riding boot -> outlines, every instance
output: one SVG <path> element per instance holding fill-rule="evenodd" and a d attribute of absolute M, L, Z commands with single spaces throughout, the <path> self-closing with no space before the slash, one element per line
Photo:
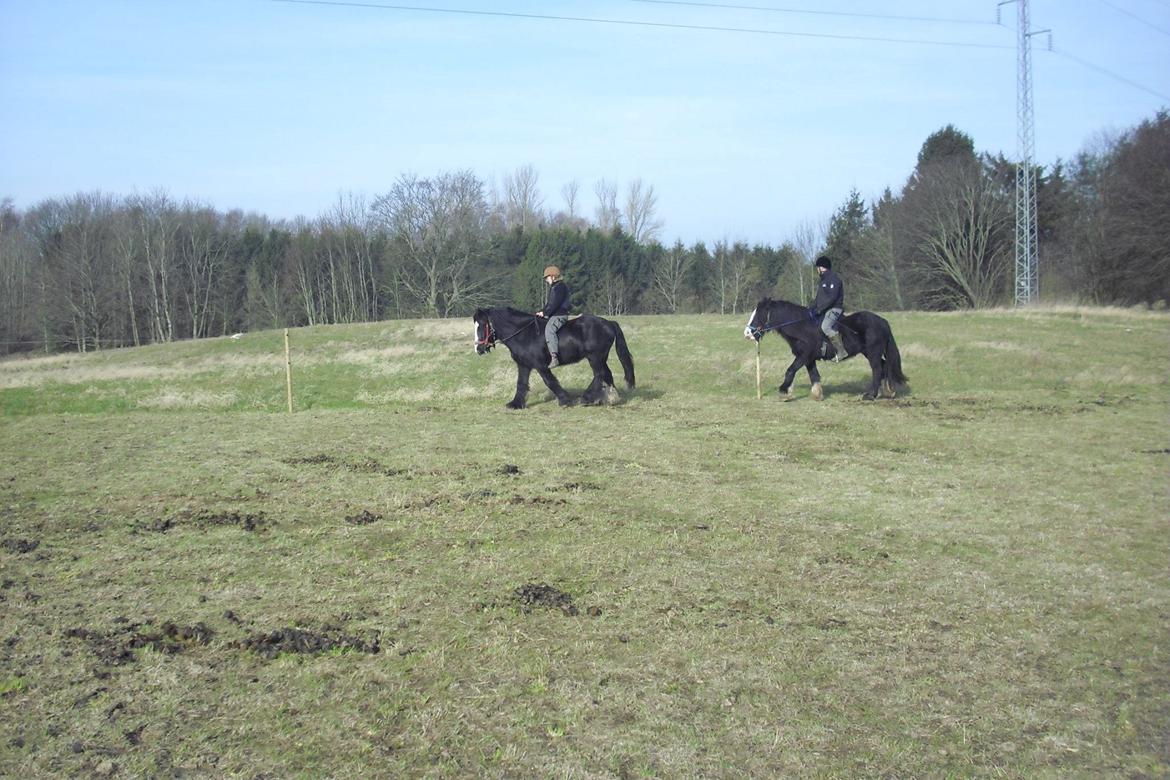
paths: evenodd
<path fill-rule="evenodd" d="M 551 359 L 548 367 L 551 369 L 559 366 L 560 364 L 557 353 L 551 353 Z"/>
<path fill-rule="evenodd" d="M 848 356 L 845 348 L 843 344 L 841 335 L 838 333 L 829 337 L 835 351 L 835 354 L 833 358 L 834 362 L 841 362 Z"/>

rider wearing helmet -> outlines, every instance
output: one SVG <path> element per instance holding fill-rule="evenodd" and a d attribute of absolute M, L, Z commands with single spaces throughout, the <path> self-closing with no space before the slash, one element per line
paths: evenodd
<path fill-rule="evenodd" d="M 835 351 L 834 361 L 839 362 L 848 357 L 836 324 L 843 313 L 844 299 L 844 288 L 840 278 L 832 269 L 831 259 L 826 256 L 819 256 L 814 264 L 821 277 L 816 297 L 810 308 L 810 313 L 816 317 L 822 317 L 821 330 L 829 339 Z"/>
<path fill-rule="evenodd" d="M 536 312 L 536 316 L 546 319 L 544 334 L 551 358 L 548 368 L 554 368 L 560 365 L 558 356 L 559 348 L 558 332 L 567 320 L 570 308 L 570 291 L 563 279 L 562 271 L 556 266 L 549 266 L 544 269 L 543 280 L 549 287 L 545 308 Z"/>

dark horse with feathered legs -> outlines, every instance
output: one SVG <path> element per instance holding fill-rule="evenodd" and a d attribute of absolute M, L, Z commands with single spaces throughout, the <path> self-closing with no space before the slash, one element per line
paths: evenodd
<path fill-rule="evenodd" d="M 474 314 L 476 347 L 477 354 L 486 354 L 496 343 L 504 343 L 518 367 L 516 394 L 506 406 L 511 409 L 525 408 L 531 370 L 535 369 L 562 406 L 570 405 L 573 401 L 548 367 L 550 356 L 544 337 L 544 320 L 528 313 L 509 308 L 478 309 Z M 613 376 L 606 362 L 611 347 L 615 347 L 629 388 L 635 388 L 634 364 L 621 329 L 616 322 L 591 315 L 582 315 L 567 322 L 559 331 L 559 363 L 564 366 L 587 359 L 595 377 L 582 397 L 584 404 L 595 404 L 616 399 Z"/>
<path fill-rule="evenodd" d="M 790 302 L 763 298 L 753 312 L 744 331 L 745 338 L 758 342 L 768 331 L 775 331 L 787 341 L 795 358 L 787 370 L 778 392 L 788 400 L 792 400 L 791 386 L 800 367 L 806 367 L 813 386 L 812 397 L 818 401 L 824 397 L 816 361 L 833 355 L 832 349 L 821 330 L 819 321 L 807 308 Z M 872 381 L 862 399 L 874 400 L 881 391 L 890 397 L 895 396 L 895 388 L 905 386 L 908 380 L 902 371 L 900 354 L 888 322 L 874 312 L 858 311 L 843 317 L 838 321 L 839 331 L 848 357 L 863 353 L 871 366 Z"/>

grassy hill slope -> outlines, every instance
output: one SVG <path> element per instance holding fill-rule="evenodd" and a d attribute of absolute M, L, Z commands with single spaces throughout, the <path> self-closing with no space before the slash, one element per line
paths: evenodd
<path fill-rule="evenodd" d="M 283 337 L 277 332 L 112 352 L 0 361 L 0 776 L 617 776 L 1159 776 L 1170 772 L 1170 604 L 1166 421 L 1170 398 L 1170 317 L 1162 313 L 1075 309 L 890 315 L 913 391 L 893 401 L 859 402 L 868 368 L 857 360 L 823 367 L 827 400 L 811 401 L 803 373 L 792 404 L 774 395 L 790 354 L 775 336 L 762 341 L 766 398 L 755 400 L 755 347 L 741 337 L 745 317 L 622 317 L 640 384 L 615 407 L 562 409 L 537 382 L 526 411 L 506 412 L 516 374 L 505 350 L 474 356 L 470 320 L 393 322 L 292 331 L 296 415 L 285 414 Z M 570 391 L 588 383 L 587 368 L 557 371 Z"/>

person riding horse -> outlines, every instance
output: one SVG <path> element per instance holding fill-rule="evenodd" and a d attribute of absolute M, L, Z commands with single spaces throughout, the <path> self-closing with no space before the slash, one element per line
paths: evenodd
<path fill-rule="evenodd" d="M 551 358 L 548 367 L 553 368 L 560 366 L 558 354 L 559 350 L 558 332 L 566 323 L 570 309 L 570 290 L 564 281 L 561 271 L 558 266 L 549 266 L 544 269 L 543 280 L 549 287 L 546 305 L 541 311 L 535 312 L 536 316 L 546 319 L 544 335 Z"/>
<path fill-rule="evenodd" d="M 815 267 L 820 275 L 820 284 L 815 299 L 809 308 L 810 314 L 821 319 L 821 330 L 827 336 L 835 351 L 834 362 L 839 362 L 848 357 L 838 330 L 837 323 L 843 313 L 844 303 L 844 288 L 841 279 L 832 269 L 831 259 L 826 256 L 819 256 L 816 261 Z"/>

